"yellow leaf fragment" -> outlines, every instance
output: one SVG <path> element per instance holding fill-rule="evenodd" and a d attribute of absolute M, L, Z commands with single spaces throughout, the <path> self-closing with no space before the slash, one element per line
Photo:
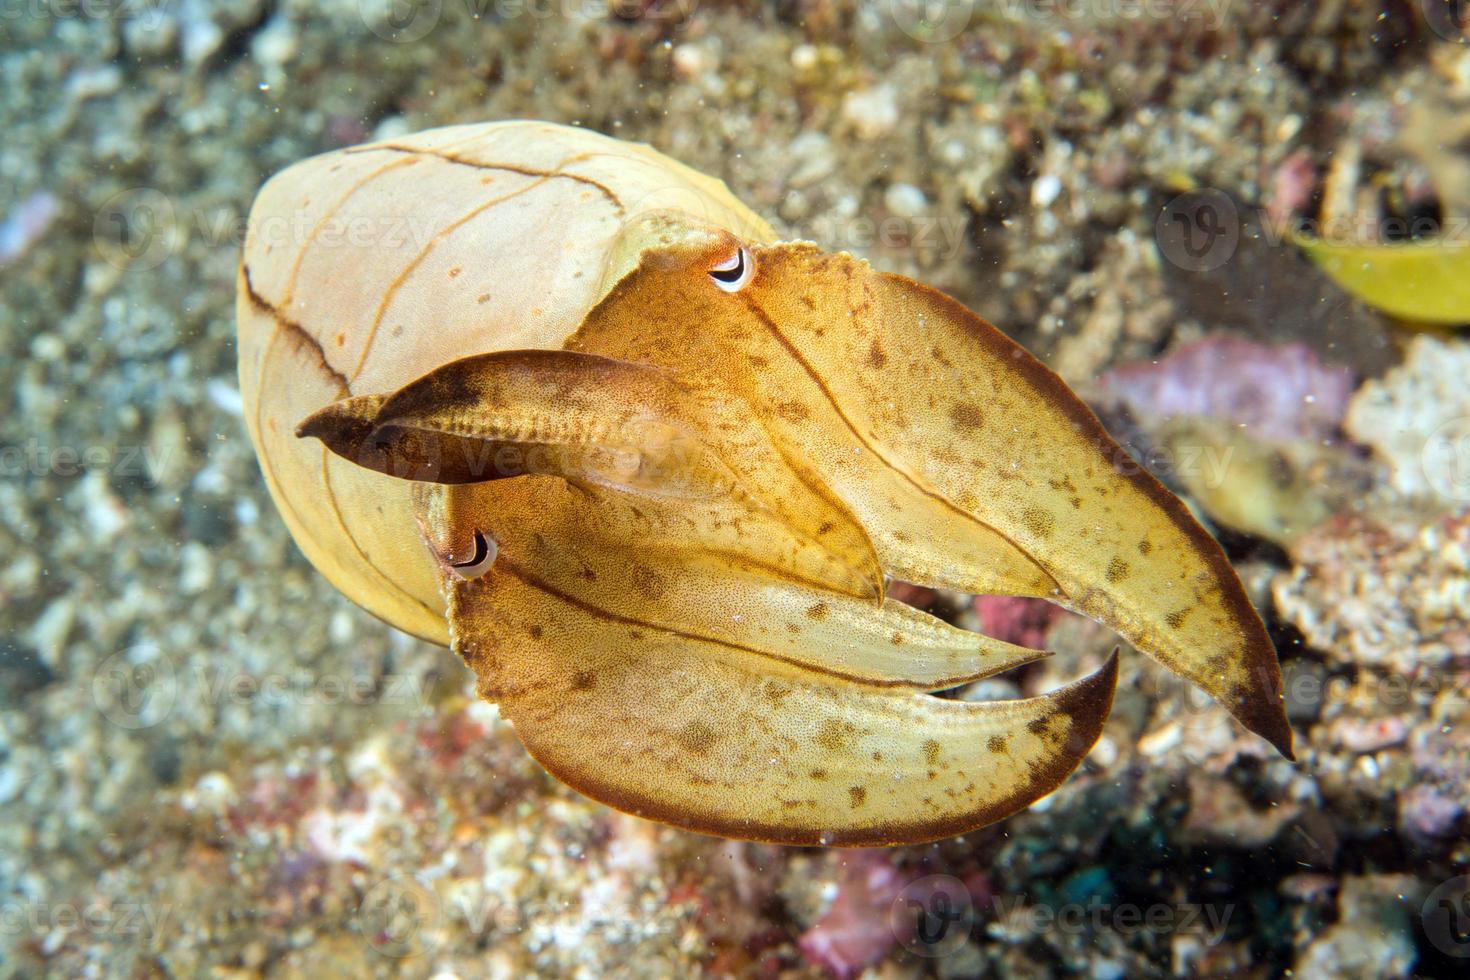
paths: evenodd
<path fill-rule="evenodd" d="M 1342 289 L 1371 306 L 1404 320 L 1445 325 L 1470 324 L 1470 246 L 1461 241 L 1438 241 L 1356 244 L 1298 235 L 1294 238 L 1303 251 Z"/>

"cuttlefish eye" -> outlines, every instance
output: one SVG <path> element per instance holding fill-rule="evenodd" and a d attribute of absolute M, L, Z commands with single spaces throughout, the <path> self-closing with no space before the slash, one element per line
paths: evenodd
<path fill-rule="evenodd" d="M 481 577 L 494 565 L 498 552 L 498 544 L 494 539 L 485 535 L 477 529 L 474 533 L 474 548 L 471 557 L 463 562 L 451 562 L 450 566 L 456 575 L 465 580 L 472 580 Z"/>
<path fill-rule="evenodd" d="M 727 292 L 737 292 L 749 282 L 754 270 L 754 264 L 746 248 L 742 246 L 728 259 L 710 268 L 709 275 L 719 288 Z"/>

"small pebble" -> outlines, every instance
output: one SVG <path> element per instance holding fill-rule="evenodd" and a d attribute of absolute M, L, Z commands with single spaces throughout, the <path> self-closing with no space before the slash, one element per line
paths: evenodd
<path fill-rule="evenodd" d="M 208 549 L 195 540 L 184 544 L 180 550 L 180 560 L 181 570 L 179 585 L 181 592 L 185 595 L 198 595 L 204 592 L 213 582 L 214 561 Z"/>
<path fill-rule="evenodd" d="M 1048 174 L 1040 176 L 1033 184 L 1032 189 L 1032 204 L 1039 208 L 1047 208 L 1057 200 L 1062 190 L 1062 181 L 1055 175 Z"/>
<path fill-rule="evenodd" d="M 884 203 L 888 210 L 898 217 L 915 218 L 926 214 L 929 208 L 929 201 L 921 190 L 912 184 L 899 182 L 890 184 L 884 194 Z"/>
<path fill-rule="evenodd" d="M 807 131 L 792 140 L 789 146 L 789 157 L 796 164 L 788 178 L 789 185 L 798 188 L 803 188 L 827 179 L 836 171 L 837 161 L 831 140 L 826 134 L 815 131 Z"/>
<path fill-rule="evenodd" d="M 254 37 L 251 43 L 251 54 L 253 59 L 267 69 L 279 69 L 295 58 L 299 45 L 296 27 L 290 18 L 278 13 Z M 278 79 L 282 76 L 272 74 L 273 79 Z"/>
<path fill-rule="evenodd" d="M 799 71 L 806 71 L 815 67 L 820 59 L 820 54 L 817 48 L 811 44 L 799 44 L 793 50 L 791 56 L 791 65 Z"/>
<path fill-rule="evenodd" d="M 60 666 L 61 656 L 72 630 L 76 615 L 76 604 L 72 599 L 64 597 L 50 603 L 36 620 L 31 629 L 29 638 L 43 663 L 49 668 L 56 669 Z"/>
<path fill-rule="evenodd" d="M 39 191 L 30 195 L 13 211 L 0 222 L 0 268 L 8 265 L 25 255 L 28 250 L 45 235 L 59 214 L 61 201 L 48 191 Z"/>
<path fill-rule="evenodd" d="M 885 84 L 848 93 L 843 102 L 842 115 L 854 128 L 860 138 L 867 140 L 878 139 L 891 133 L 896 127 L 899 120 L 899 112 L 894 87 Z"/>
<path fill-rule="evenodd" d="M 1339 744 L 1350 751 L 1360 753 L 1371 753 L 1400 744 L 1407 738 L 1407 725 L 1400 717 L 1392 716 L 1370 720 L 1341 719 L 1333 725 L 1333 731 Z"/>
<path fill-rule="evenodd" d="M 676 77 L 686 81 L 693 80 L 718 70 L 719 66 L 719 58 L 707 45 L 686 42 L 675 47 L 671 55 L 672 66 Z"/>

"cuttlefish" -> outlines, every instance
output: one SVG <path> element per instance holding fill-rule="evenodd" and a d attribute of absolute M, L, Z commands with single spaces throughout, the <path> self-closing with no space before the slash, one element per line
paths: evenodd
<path fill-rule="evenodd" d="M 1275 650 L 1219 545 L 1163 486 L 1132 463 L 1087 407 L 1037 359 L 950 297 L 849 255 L 782 240 L 720 183 L 641 145 L 541 122 L 507 122 L 444 128 L 340 150 L 293 165 L 266 183 L 253 206 L 239 277 L 240 374 L 247 420 L 271 494 L 302 551 L 341 592 L 397 628 L 454 649 L 534 758 L 579 792 L 626 812 L 726 837 L 799 844 L 888 845 L 948 837 L 1006 817 L 1055 789 L 1090 751 L 1108 717 L 1118 671 L 1116 654 L 1093 674 L 1038 698 L 974 703 L 936 695 L 1048 655 L 959 628 L 888 597 L 894 580 L 975 594 L 1037 597 L 1092 618 L 1210 695 L 1285 755 L 1292 753 Z"/>

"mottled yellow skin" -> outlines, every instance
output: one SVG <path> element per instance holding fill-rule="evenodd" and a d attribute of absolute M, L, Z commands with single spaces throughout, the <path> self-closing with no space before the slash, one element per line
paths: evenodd
<path fill-rule="evenodd" d="M 1130 464 L 1090 411 L 1046 367 L 956 302 L 919 284 L 808 244 L 780 243 L 719 184 L 645 148 L 547 124 L 508 123 L 443 130 L 309 160 L 270 181 L 254 208 L 241 276 L 241 376 L 251 428 L 273 496 L 307 556 L 345 593 L 400 628 L 454 647 L 535 757 L 563 781 L 610 805 L 694 830 L 783 843 L 892 844 L 946 837 L 1004 817 L 1056 788 L 1096 741 L 1111 706 L 1117 657 L 1072 686 L 1021 702 L 963 703 L 932 694 L 1047 655 L 960 630 L 885 597 L 891 578 L 967 591 L 1043 597 L 1096 619 L 1220 700 L 1239 720 L 1290 754 L 1274 649 L 1219 546 L 1159 483 Z M 294 222 L 308 231 L 281 245 L 270 230 Z M 380 240 L 389 227 L 416 229 L 398 244 Z"/>

